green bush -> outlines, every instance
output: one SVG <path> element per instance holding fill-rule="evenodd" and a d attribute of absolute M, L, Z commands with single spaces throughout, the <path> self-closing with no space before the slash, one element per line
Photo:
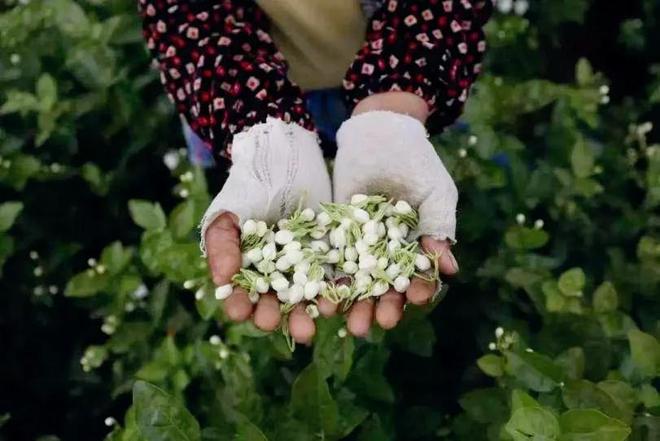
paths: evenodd
<path fill-rule="evenodd" d="M 403 322 L 391 333 L 375 329 L 365 341 L 347 337 L 341 318 L 320 321 L 314 345 L 290 352 L 281 334 L 266 335 L 249 324 L 232 324 L 225 320 L 210 290 L 205 264 L 198 252 L 196 224 L 222 179 L 220 170 L 204 172 L 186 163 L 178 121 L 148 61 L 133 0 L 30 0 L 0 5 L 0 285 L 5 303 L 0 314 L 4 359 L 0 374 L 0 439 L 95 439 L 122 440 L 484 440 L 660 440 L 660 235 L 660 145 L 654 144 L 651 120 L 660 114 L 660 57 L 655 46 L 660 24 L 660 6 L 652 0 L 629 3 L 621 13 L 604 11 L 602 2 L 538 0 L 524 17 L 499 12 L 488 26 L 490 49 L 486 66 L 461 122 L 436 139 L 437 148 L 461 189 L 457 253 L 462 270 L 439 300 L 425 308 L 408 308 Z M 600 48 L 593 44 L 598 29 L 612 33 Z M 582 54 L 599 61 L 596 70 Z"/>

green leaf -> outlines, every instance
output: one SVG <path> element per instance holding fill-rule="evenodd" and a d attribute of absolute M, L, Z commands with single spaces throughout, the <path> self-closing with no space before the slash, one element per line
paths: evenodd
<path fill-rule="evenodd" d="M 390 403 L 394 402 L 394 392 L 392 387 L 383 374 L 385 366 L 389 358 L 390 353 L 385 346 L 372 346 L 354 361 L 354 365 L 347 380 L 350 388 L 360 396 L 383 402 Z"/>
<path fill-rule="evenodd" d="M 507 361 L 506 371 L 519 382 L 528 388 L 540 392 L 549 392 L 556 388 L 563 379 L 564 375 L 560 367 L 556 364 L 548 357 L 542 354 L 525 352 L 519 353 L 508 351 L 504 353 Z"/>
<path fill-rule="evenodd" d="M 582 291 L 585 285 L 586 279 L 584 272 L 581 268 L 572 268 L 561 275 L 558 281 L 558 285 L 559 289 L 564 295 L 578 297 L 582 296 Z"/>
<path fill-rule="evenodd" d="M 174 237 L 178 239 L 183 239 L 191 232 L 199 220 L 195 218 L 195 204 L 193 200 L 188 199 L 177 206 L 170 214 L 168 224 Z"/>
<path fill-rule="evenodd" d="M 514 389 L 512 393 L 511 402 L 511 411 L 514 412 L 519 409 L 526 407 L 540 407 L 540 404 L 527 393 L 519 389 Z"/>
<path fill-rule="evenodd" d="M 597 384 L 598 388 L 606 392 L 615 403 L 620 411 L 619 416 L 624 422 L 629 423 L 632 421 L 634 410 L 638 402 L 637 393 L 630 385 L 622 381 L 610 380 L 602 381 Z"/>
<path fill-rule="evenodd" d="M 243 419 L 238 425 L 236 435 L 233 441 L 268 441 L 268 439 L 258 427 L 252 423 L 247 419 Z"/>
<path fill-rule="evenodd" d="M 592 81 L 593 77 L 593 70 L 589 61 L 585 58 L 580 58 L 576 64 L 575 73 L 577 83 L 581 86 L 585 86 L 589 85 Z"/>
<path fill-rule="evenodd" d="M 163 229 L 166 225 L 166 218 L 162 209 L 158 203 L 152 203 L 148 201 L 140 200 L 130 200 L 128 205 L 131 216 L 134 222 L 138 225 L 147 230 L 158 230 Z"/>
<path fill-rule="evenodd" d="M 54 0 L 53 10 L 55 13 L 54 19 L 56 24 L 60 30 L 64 33 L 74 37 L 83 37 L 89 32 L 90 22 L 81 6 L 71 0 Z"/>
<path fill-rule="evenodd" d="M 557 440 L 560 434 L 559 422 L 553 413 L 546 409 L 540 406 L 525 406 L 514 411 L 505 426 L 506 432 L 512 437 L 514 441 L 528 441 L 532 440 L 545 441 Z"/>
<path fill-rule="evenodd" d="M 594 293 L 593 298 L 593 306 L 595 311 L 599 313 L 615 311 L 618 307 L 618 298 L 616 290 L 612 282 L 606 281 L 599 286 Z"/>
<path fill-rule="evenodd" d="M 410 306 L 400 323 L 393 330 L 388 333 L 388 337 L 398 346 L 402 349 L 419 356 L 430 357 L 433 352 L 433 347 L 436 341 L 435 331 L 432 325 L 423 309 L 416 307 Z"/>
<path fill-rule="evenodd" d="M 88 182 L 92 191 L 101 196 L 105 196 L 108 192 L 109 186 L 108 178 L 95 163 L 85 163 L 81 168 L 80 172 L 83 179 Z"/>
<path fill-rule="evenodd" d="M 628 332 L 628 337 L 632 359 L 635 365 L 644 376 L 652 378 L 657 376 L 660 372 L 660 344 L 656 338 L 639 330 L 635 329 Z"/>
<path fill-rule="evenodd" d="M 53 77 L 46 73 L 41 75 L 37 81 L 36 88 L 36 93 L 39 100 L 42 111 L 51 109 L 55 104 L 57 100 L 57 86 Z"/>
<path fill-rule="evenodd" d="M 612 418 L 597 410 L 591 409 L 573 409 L 562 414 L 559 418 L 559 423 L 561 428 L 562 434 L 560 441 L 623 441 L 627 439 L 631 432 L 630 428 L 624 423 L 616 419 Z"/>
<path fill-rule="evenodd" d="M 508 229 L 505 234 L 505 243 L 511 248 L 518 250 L 530 250 L 543 247 L 549 241 L 549 236 L 547 232 L 541 229 L 530 228 L 522 226 L 513 226 Z"/>
<path fill-rule="evenodd" d="M 325 377 L 321 371 L 315 363 L 311 363 L 301 372 L 292 385 L 291 396 L 291 409 L 294 415 L 306 423 L 310 429 L 322 439 L 326 437 L 331 437 L 337 432 L 339 415 L 337 404 L 332 397 Z"/>
<path fill-rule="evenodd" d="M 571 166 L 574 174 L 580 178 L 587 178 L 593 174 L 594 164 L 594 154 L 592 149 L 587 144 L 582 137 L 579 137 L 577 141 L 574 145 L 571 154 Z"/>
<path fill-rule="evenodd" d="M 478 359 L 477 362 L 478 367 L 487 375 L 493 377 L 501 377 L 504 373 L 504 367 L 505 361 L 503 357 L 492 354 L 487 354 Z"/>
<path fill-rule="evenodd" d="M 136 381 L 133 388 L 133 405 L 135 409 L 136 422 L 140 433 L 147 441 L 197 441 L 201 439 L 201 434 L 199 424 L 189 411 L 180 403 L 161 389 L 149 383 L 142 381 Z"/>
<path fill-rule="evenodd" d="M 574 381 L 568 381 L 565 385 L 562 391 L 562 399 L 567 408 L 572 409 L 584 409 L 595 408 L 612 417 L 618 418 L 622 418 L 624 415 L 610 395 L 596 385 L 586 380 L 578 380 Z"/>
<path fill-rule="evenodd" d="M 507 399 L 504 390 L 496 388 L 488 388 L 484 389 L 475 389 L 463 395 L 459 400 L 460 406 L 469 414 L 471 418 L 478 422 L 485 423 L 504 421 L 507 416 Z"/>
<path fill-rule="evenodd" d="M 120 241 L 116 241 L 105 247 L 101 254 L 100 261 L 107 269 L 110 274 L 117 274 L 125 268 L 130 262 L 134 251 L 130 248 L 124 248 Z"/>
<path fill-rule="evenodd" d="M 203 288 L 199 288 L 203 290 L 204 294 L 202 298 L 195 301 L 196 308 L 201 317 L 205 320 L 209 320 L 215 316 L 220 306 L 220 301 L 215 298 L 214 293 L 208 286 Z"/>
<path fill-rule="evenodd" d="M 23 202 L 11 201 L 0 204 L 0 232 L 4 232 L 10 229 L 14 223 L 17 217 L 23 209 Z"/>
<path fill-rule="evenodd" d="M 566 374 L 567 378 L 576 380 L 582 378 L 585 367 L 585 355 L 583 349 L 580 347 L 572 347 L 563 352 L 555 359 L 555 363 L 561 367 Z"/>
<path fill-rule="evenodd" d="M 345 326 L 345 320 L 339 316 L 317 322 L 317 331 L 314 344 L 313 359 L 315 364 L 324 372 L 328 375 L 334 375 L 339 382 L 343 382 L 351 370 L 355 345 L 353 336 L 348 335 L 341 337 L 338 335 L 338 331 Z"/>
<path fill-rule="evenodd" d="M 107 288 L 108 283 L 108 277 L 106 273 L 101 275 L 91 269 L 88 269 L 76 275 L 68 281 L 65 290 L 65 296 L 72 297 L 90 297 Z"/>

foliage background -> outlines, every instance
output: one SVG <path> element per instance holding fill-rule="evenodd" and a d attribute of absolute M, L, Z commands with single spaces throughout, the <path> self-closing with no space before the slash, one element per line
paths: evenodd
<path fill-rule="evenodd" d="M 178 152 L 183 143 L 178 122 L 150 65 L 141 37 L 133 0 L 29 0 L 0 2 L 0 290 L 4 304 L 0 310 L 0 439 L 223 440 L 306 440 L 311 439 L 404 440 L 656 440 L 660 439 L 660 399 L 657 388 L 660 369 L 660 217 L 660 149 L 652 123 L 660 117 L 660 5 L 654 0 L 615 2 L 576 0 L 500 1 L 498 12 L 488 28 L 490 50 L 484 71 L 462 120 L 435 141 L 461 191 L 458 253 L 461 269 L 441 303 L 408 311 L 404 323 L 388 334 L 375 330 L 367 341 L 339 337 L 341 320 L 323 321 L 314 347 L 288 352 L 280 335 L 265 336 L 248 325 L 230 325 L 223 318 L 210 294 L 195 302 L 194 291 L 210 289 L 197 250 L 195 225 L 212 194 L 221 184 L 224 172 L 193 170 Z M 179 164 L 171 170 L 162 161 L 167 153 L 171 161 L 179 155 Z"/>

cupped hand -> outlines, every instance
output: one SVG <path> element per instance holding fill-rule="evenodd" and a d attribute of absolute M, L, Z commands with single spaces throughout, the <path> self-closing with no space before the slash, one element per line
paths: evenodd
<path fill-rule="evenodd" d="M 444 275 L 454 275 L 458 270 L 458 265 L 450 247 L 455 238 L 457 190 L 455 185 L 427 137 L 425 128 L 419 119 L 398 112 L 375 110 L 370 108 L 346 121 L 337 134 L 338 149 L 333 176 L 335 202 L 348 202 L 354 193 L 383 194 L 396 200 L 405 200 L 418 210 L 419 224 L 414 234 L 419 238 L 421 248 L 429 254 L 436 255 L 439 272 Z M 348 313 L 347 322 L 348 331 L 357 336 L 365 336 L 374 321 L 384 329 L 391 329 L 401 320 L 405 302 L 421 305 L 429 302 L 436 291 L 436 283 L 414 277 L 404 295 L 392 289 L 379 298 L 360 301 L 353 305 Z M 416 115 L 420 112 L 410 112 Z"/>
<path fill-rule="evenodd" d="M 217 286 L 224 286 L 231 283 L 233 276 L 241 269 L 240 228 L 245 219 L 257 219 L 272 223 L 288 215 L 297 208 L 302 199 L 304 206 L 317 209 L 320 203 L 331 201 L 331 188 L 329 175 L 315 134 L 294 124 L 288 124 L 276 119 L 269 119 L 267 123 L 256 125 L 249 130 L 235 136 L 233 142 L 233 164 L 226 182 L 221 191 L 212 202 L 202 221 L 202 249 L 206 254 L 213 282 Z M 252 319 L 257 327 L 265 331 L 273 331 L 279 326 L 282 319 L 278 300 L 273 292 L 262 295 L 257 303 L 253 305 L 244 289 L 235 287 L 222 304 L 228 319 L 239 322 Z M 298 343 L 309 343 L 315 332 L 314 322 L 305 311 L 305 305 L 300 304 L 290 313 L 288 327 L 291 335 Z"/>

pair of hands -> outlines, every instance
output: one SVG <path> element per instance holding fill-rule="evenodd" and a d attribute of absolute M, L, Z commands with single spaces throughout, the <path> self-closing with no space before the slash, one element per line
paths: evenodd
<path fill-rule="evenodd" d="M 416 233 L 424 250 L 440 255 L 438 264 L 441 274 L 450 275 L 458 272 L 458 265 L 449 248 L 455 233 L 456 187 L 426 136 L 423 124 L 426 106 L 418 97 L 389 96 L 366 99 L 356 107 L 353 117 L 346 121 L 337 133 L 338 150 L 333 173 L 334 202 L 347 202 L 354 193 L 384 194 L 395 199 L 406 200 L 418 209 L 420 221 Z M 219 286 L 231 283 L 231 277 L 241 269 L 240 224 L 250 218 L 273 222 L 284 217 L 296 208 L 302 197 L 305 205 L 316 209 L 319 203 L 332 201 L 331 183 L 316 136 L 302 127 L 275 119 L 270 119 L 233 138 L 233 165 L 224 187 L 211 204 L 202 223 L 202 246 L 207 255 L 214 283 Z M 366 336 L 374 320 L 384 329 L 392 329 L 402 318 L 404 303 L 425 304 L 436 291 L 435 284 L 415 277 L 405 295 L 392 289 L 376 300 L 368 299 L 355 303 L 347 313 L 347 328 L 355 336 Z M 254 306 L 243 289 L 236 288 L 224 302 L 225 313 L 232 321 L 244 321 L 251 317 L 258 328 L 267 331 L 276 329 L 282 318 L 275 293 L 264 294 Z M 309 343 L 315 334 L 315 324 L 306 312 L 304 304 L 299 304 L 289 315 L 288 331 L 297 343 Z M 337 305 L 320 297 L 316 300 L 319 312 L 326 317 L 337 313 Z M 389 110 L 382 111 L 384 99 Z"/>

